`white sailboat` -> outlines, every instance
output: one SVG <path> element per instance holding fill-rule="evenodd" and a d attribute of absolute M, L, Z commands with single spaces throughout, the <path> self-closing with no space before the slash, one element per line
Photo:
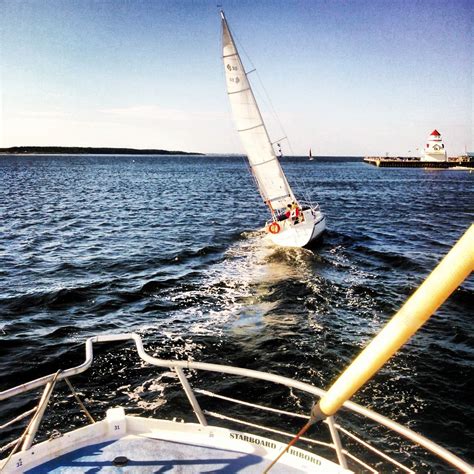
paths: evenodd
<path fill-rule="evenodd" d="M 248 158 L 251 170 L 263 200 L 271 212 L 271 220 L 266 224 L 265 228 L 271 239 L 276 245 L 291 247 L 303 247 L 316 239 L 324 232 L 326 225 L 326 220 L 318 205 L 304 202 L 296 198 L 285 176 L 275 152 L 267 130 L 227 22 L 224 14 L 221 10 L 223 43 L 223 58 L 227 89 L 233 116 L 239 135 Z"/>
<path fill-rule="evenodd" d="M 310 147 L 309 152 L 309 161 L 313 161 L 314 159 L 312 155 L 312 151 Z"/>

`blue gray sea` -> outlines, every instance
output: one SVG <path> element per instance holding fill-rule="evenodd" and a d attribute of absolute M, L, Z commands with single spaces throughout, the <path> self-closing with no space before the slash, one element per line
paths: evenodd
<path fill-rule="evenodd" d="M 310 249 L 284 249 L 270 245 L 261 230 L 268 216 L 241 156 L 32 156 L 0 156 L 0 390 L 80 363 L 84 357 L 83 341 L 90 335 L 136 331 L 143 337 L 146 349 L 155 356 L 230 364 L 281 374 L 326 388 L 398 309 L 472 223 L 474 207 L 474 175 L 456 170 L 378 169 L 356 159 L 284 158 L 281 163 L 295 192 L 318 202 L 327 216 L 328 229 L 323 239 Z M 354 397 L 354 401 L 399 421 L 473 463 L 474 336 L 473 331 L 474 284 L 471 276 L 387 365 Z M 91 372 L 72 380 L 94 415 L 100 418 L 108 406 L 126 405 L 133 413 L 172 416 L 187 403 L 177 396 L 177 381 L 140 363 L 130 345 L 120 344 L 97 348 Z M 42 427 L 43 436 L 49 436 L 59 419 L 62 427 L 82 425 L 82 418 L 65 389 L 54 396 Z M 306 400 L 242 384 L 221 387 L 223 392 L 257 397 L 303 413 L 310 409 Z M 33 404 L 27 396 L 18 401 L 0 403 L 0 424 Z M 429 472 L 438 468 L 429 459 L 419 470 Z M 8 429 L 0 438 L 5 443 L 14 435 Z"/>

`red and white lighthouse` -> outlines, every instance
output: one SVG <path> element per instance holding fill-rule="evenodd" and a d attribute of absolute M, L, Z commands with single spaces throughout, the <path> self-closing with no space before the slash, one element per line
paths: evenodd
<path fill-rule="evenodd" d="M 440 133 L 435 129 L 430 135 L 424 148 L 424 152 L 421 158 L 421 161 L 436 161 L 438 162 L 443 161 L 447 161 L 447 155 Z"/>

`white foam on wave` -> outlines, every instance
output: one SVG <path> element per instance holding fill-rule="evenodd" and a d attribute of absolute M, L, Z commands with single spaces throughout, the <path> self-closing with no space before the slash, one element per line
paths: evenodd
<path fill-rule="evenodd" d="M 268 238 L 261 231 L 243 233 L 242 238 L 231 246 L 224 254 L 224 259 L 208 268 L 198 281 L 198 286 L 194 283 L 191 289 L 183 288 L 167 295 L 160 295 L 159 298 L 172 302 L 176 306 L 183 306 L 182 310 L 174 311 L 171 317 L 173 324 L 163 321 L 167 331 L 171 331 L 175 334 L 210 335 L 219 336 L 230 327 L 237 328 L 256 328 L 262 323 L 262 319 L 276 304 L 265 300 L 271 290 L 271 286 L 289 278 L 309 278 L 311 273 L 310 264 L 314 254 L 306 249 L 287 249 L 274 246 Z M 155 325 L 149 329 L 157 331 Z"/>

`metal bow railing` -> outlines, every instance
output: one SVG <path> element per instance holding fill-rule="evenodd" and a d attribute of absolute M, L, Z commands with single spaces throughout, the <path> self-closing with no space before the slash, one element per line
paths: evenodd
<path fill-rule="evenodd" d="M 103 335 L 89 338 L 85 343 L 85 361 L 79 365 L 0 392 L 0 401 L 4 400 L 41 387 L 46 386 L 45 392 L 51 392 L 55 382 L 85 372 L 93 363 L 93 345 L 96 343 L 133 340 L 140 358 L 151 365 L 174 370 L 177 374 L 199 423 L 203 425 L 208 425 L 207 416 L 260 429 L 267 432 L 293 438 L 294 434 L 270 427 L 254 424 L 248 421 L 231 417 L 225 414 L 202 410 L 195 394 L 197 394 L 252 408 L 296 418 L 309 419 L 306 415 L 299 414 L 223 396 L 204 389 L 192 388 L 184 370 L 208 371 L 266 381 L 303 391 L 315 397 L 320 398 L 325 395 L 325 391 L 313 385 L 270 373 L 224 365 L 191 361 L 164 360 L 153 357 L 145 351 L 141 337 L 135 333 L 129 334 Z M 328 417 L 325 422 L 329 430 L 331 444 L 306 437 L 301 439 L 315 445 L 320 445 L 333 449 L 341 467 L 346 467 L 348 458 L 370 472 L 377 472 L 376 468 L 372 466 L 368 462 L 349 450 L 348 446 L 343 446 L 341 438 L 345 437 L 357 443 L 379 458 L 406 472 L 413 472 L 411 468 L 394 459 L 392 454 L 383 451 L 341 425 L 340 421 L 336 422 L 334 417 Z M 385 417 L 348 400 L 343 406 L 344 410 L 363 417 L 400 435 L 463 472 L 472 472 L 472 466 L 442 447 L 407 428 Z M 34 437 L 43 415 L 50 393 L 46 398 L 43 394 L 43 400 L 36 408 L 16 417 L 0 427 L 2 429 L 34 413 L 35 429 L 30 431 L 28 443 L 23 442 L 22 450 L 28 449 Z M 2 449 L 6 450 L 17 444 L 17 439 Z"/>

